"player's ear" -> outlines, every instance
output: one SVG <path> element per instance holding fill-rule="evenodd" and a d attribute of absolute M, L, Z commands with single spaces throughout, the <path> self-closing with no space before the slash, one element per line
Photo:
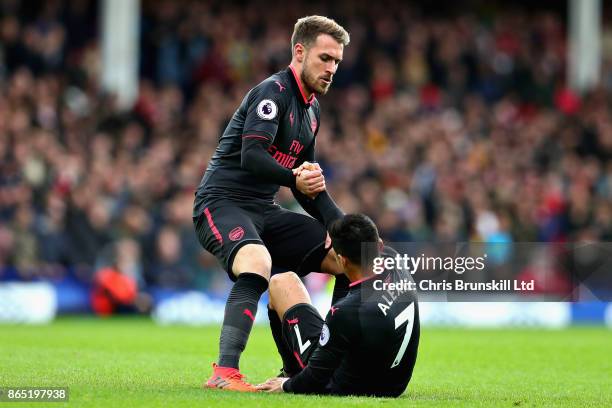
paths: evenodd
<path fill-rule="evenodd" d="M 304 45 L 300 43 L 296 43 L 294 47 L 294 55 L 296 59 L 299 63 L 303 63 L 305 57 L 305 53 L 306 51 Z"/>
<path fill-rule="evenodd" d="M 344 270 L 344 267 L 342 258 L 343 258 L 342 256 L 337 254 L 338 253 L 334 253 L 334 258 L 338 266 L 343 270 Z"/>
<path fill-rule="evenodd" d="M 345 257 L 341 255 L 338 255 L 339 263 L 343 271 L 345 271 L 347 267 L 348 259 Z"/>

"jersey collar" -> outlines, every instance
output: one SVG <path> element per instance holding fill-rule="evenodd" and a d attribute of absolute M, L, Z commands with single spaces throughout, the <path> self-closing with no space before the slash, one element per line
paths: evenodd
<path fill-rule="evenodd" d="M 373 281 L 378 280 L 383 280 L 387 281 L 391 273 L 391 270 L 386 270 L 380 274 L 374 274 L 363 278 L 353 282 L 349 284 L 349 291 L 358 291 L 362 290 L 362 286 L 366 291 L 366 288 L 372 288 Z M 366 286 L 364 288 L 364 283 Z"/>
<path fill-rule="evenodd" d="M 308 99 L 305 93 L 297 76 L 297 74 L 293 66 L 289 65 L 288 69 L 292 75 L 288 75 L 293 79 L 294 89 L 296 89 L 299 94 L 299 98 L 303 103 L 307 107 L 311 107 L 310 106 L 314 101 L 315 97 L 314 92 Z"/>
<path fill-rule="evenodd" d="M 349 288 L 353 289 L 352 288 L 360 286 L 363 282 L 373 279 L 377 277 L 380 277 L 380 275 L 375 274 L 361 279 L 360 279 L 349 284 Z"/>

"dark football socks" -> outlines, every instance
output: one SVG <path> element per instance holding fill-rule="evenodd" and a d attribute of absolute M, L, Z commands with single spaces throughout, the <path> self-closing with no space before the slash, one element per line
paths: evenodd
<path fill-rule="evenodd" d="M 257 312 L 258 302 L 261 296 L 268 289 L 268 281 L 260 275 L 253 273 L 246 272 L 239 275 L 231 290 L 226 304 L 223 324 L 220 339 L 220 351 L 218 365 L 224 367 L 228 367 L 239 368 L 239 362 L 240 356 L 245 348 Z"/>
<path fill-rule="evenodd" d="M 335 276 L 335 283 L 332 298 L 332 305 L 334 305 L 337 301 L 341 299 L 347 295 L 349 291 L 350 280 L 343 274 Z"/>
<path fill-rule="evenodd" d="M 298 365 L 282 335 L 282 323 L 276 311 L 268 308 L 268 316 L 272 333 L 277 349 L 283 361 L 283 370 L 286 375 L 290 376 L 296 374 L 301 369 Z"/>

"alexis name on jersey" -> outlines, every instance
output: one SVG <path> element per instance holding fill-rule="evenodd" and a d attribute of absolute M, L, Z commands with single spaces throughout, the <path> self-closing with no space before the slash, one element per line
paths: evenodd
<path fill-rule="evenodd" d="M 387 312 L 391 307 L 396 299 L 397 299 L 402 295 L 409 292 L 407 285 L 396 285 L 401 287 L 394 290 L 386 289 L 388 290 L 378 291 L 382 293 L 381 294 L 377 305 L 379 309 L 380 309 L 384 316 L 387 316 Z M 386 280 L 390 280 L 391 276 L 390 274 Z"/>

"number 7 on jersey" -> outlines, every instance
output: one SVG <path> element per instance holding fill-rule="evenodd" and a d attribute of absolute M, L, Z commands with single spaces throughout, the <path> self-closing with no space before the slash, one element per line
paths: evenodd
<path fill-rule="evenodd" d="M 398 352 L 391 366 L 391 368 L 397 367 L 402 359 L 410 340 L 412 334 L 414 321 L 414 314 L 415 312 L 414 307 L 414 303 L 412 303 L 407 307 L 395 317 L 395 328 L 396 330 L 400 327 L 406 322 L 408 323 L 406 326 L 406 331 L 402 342 Z"/>

